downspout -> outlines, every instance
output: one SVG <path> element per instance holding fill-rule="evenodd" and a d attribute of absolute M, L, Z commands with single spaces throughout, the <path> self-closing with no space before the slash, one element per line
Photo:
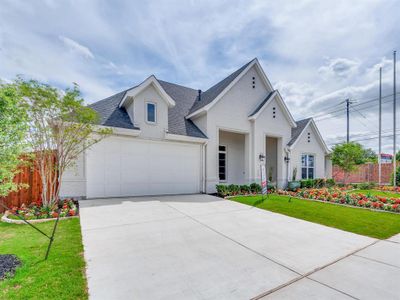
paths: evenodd
<path fill-rule="evenodd" d="M 206 194 L 204 193 L 208 192 L 206 190 L 206 147 L 208 143 L 208 141 L 206 141 L 202 146 L 202 193 Z"/>

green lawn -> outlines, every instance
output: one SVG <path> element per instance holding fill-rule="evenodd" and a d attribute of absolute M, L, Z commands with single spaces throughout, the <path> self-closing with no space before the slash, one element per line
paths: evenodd
<path fill-rule="evenodd" d="M 14 277 L 0 281 L 0 299 L 88 299 L 85 271 L 85 263 L 83 257 L 83 250 L 79 219 L 75 218 L 70 220 L 63 220 L 59 222 L 55 239 L 48 260 L 43 261 L 48 243 L 48 239 L 27 225 L 20 225 L 8 224 L 0 222 L 0 254 L 16 254 L 22 261 L 22 265 L 18 268 Z M 39 228 L 50 235 L 54 222 L 46 222 L 48 223 L 37 224 Z"/>
<path fill-rule="evenodd" d="M 370 194 L 374 196 L 378 196 L 394 198 L 400 198 L 400 194 L 386 191 L 374 190 L 352 190 L 354 191 L 350 191 L 350 193 L 357 193 L 366 194 L 364 195 Z"/>
<path fill-rule="evenodd" d="M 260 196 L 239 196 L 231 199 L 231 200 L 250 205 L 263 209 L 293 217 L 359 234 L 380 239 L 386 239 L 400 232 L 400 215 L 389 213 L 372 211 L 363 209 L 347 207 L 328 203 L 324 203 L 308 200 L 304 200 L 293 198 L 289 201 L 290 197 L 272 194 L 266 200 L 262 201 Z"/>

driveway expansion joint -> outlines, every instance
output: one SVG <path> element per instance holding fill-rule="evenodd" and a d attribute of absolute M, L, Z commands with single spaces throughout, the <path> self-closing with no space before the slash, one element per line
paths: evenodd
<path fill-rule="evenodd" d="M 354 256 L 360 257 L 360 258 L 372 261 L 378 263 L 386 265 L 392 267 L 399 269 L 400 269 L 400 267 L 395 265 L 390 264 L 385 262 L 380 261 L 376 259 L 371 258 L 360 255 L 354 254 Z"/>
<path fill-rule="evenodd" d="M 306 278 L 322 284 L 323 283 L 319 282 L 318 281 L 308 277 L 309 276 L 336 263 L 361 251 L 381 241 L 382 240 L 376 240 L 371 243 L 367 245 L 353 251 L 348 254 L 337 259 L 329 263 L 317 268 L 298 277 L 288 282 L 276 287 L 275 288 L 258 295 L 252 298 L 251 299 L 251 300 L 255 300 L 260 299 L 273 293 L 294 283 L 304 278 Z M 324 285 L 335 290 L 353 298 L 356 299 L 355 297 L 347 294 L 346 293 L 329 286 L 330 285 L 323 284 Z"/>

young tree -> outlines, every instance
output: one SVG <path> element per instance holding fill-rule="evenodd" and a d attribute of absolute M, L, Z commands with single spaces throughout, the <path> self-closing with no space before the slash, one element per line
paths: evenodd
<path fill-rule="evenodd" d="M 0 83 L 0 196 L 7 196 L 10 192 L 18 190 L 21 185 L 18 185 L 13 182 L 14 177 L 18 172 L 18 167 L 21 163 L 21 155 L 24 149 L 25 144 L 24 141 L 27 129 L 27 117 L 25 108 L 22 104 L 21 97 L 15 85 Z"/>
<path fill-rule="evenodd" d="M 396 161 L 400 161 L 400 149 L 398 152 L 397 150 L 396 157 Z"/>
<path fill-rule="evenodd" d="M 378 156 L 375 151 L 374 151 L 370 148 L 368 148 L 363 150 L 364 154 L 364 158 L 365 162 L 376 163 L 378 162 Z"/>
<path fill-rule="evenodd" d="M 339 144 L 333 147 L 331 157 L 333 165 L 339 166 L 345 173 L 345 182 L 347 182 L 347 177 L 350 172 L 355 170 L 357 165 L 363 164 L 365 161 L 365 151 L 361 144 L 352 142 L 348 142 L 350 143 L 345 143 Z"/>
<path fill-rule="evenodd" d="M 66 169 L 73 166 L 80 154 L 93 145 L 112 133 L 111 129 L 101 128 L 95 125 L 98 119 L 97 113 L 89 107 L 84 106 L 82 97 L 80 99 L 80 92 L 76 84 L 71 89 L 67 89 L 62 92 L 57 89 L 34 80 L 25 81 L 20 78 L 15 81 L 19 91 L 24 98 L 28 107 L 29 127 L 27 138 L 29 145 L 35 156 L 35 162 L 39 171 L 42 183 L 42 201 L 44 206 L 50 207 L 58 202 L 60 189 L 62 184 L 61 179 Z"/>

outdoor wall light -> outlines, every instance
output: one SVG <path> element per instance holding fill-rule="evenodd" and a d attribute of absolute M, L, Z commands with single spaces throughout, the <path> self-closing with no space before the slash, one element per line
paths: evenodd
<path fill-rule="evenodd" d="M 263 162 L 265 158 L 265 156 L 262 152 L 259 156 L 260 163 L 261 162 Z"/>
<path fill-rule="evenodd" d="M 288 156 L 285 156 L 284 159 L 285 162 L 288 163 L 289 163 L 290 159 Z"/>

